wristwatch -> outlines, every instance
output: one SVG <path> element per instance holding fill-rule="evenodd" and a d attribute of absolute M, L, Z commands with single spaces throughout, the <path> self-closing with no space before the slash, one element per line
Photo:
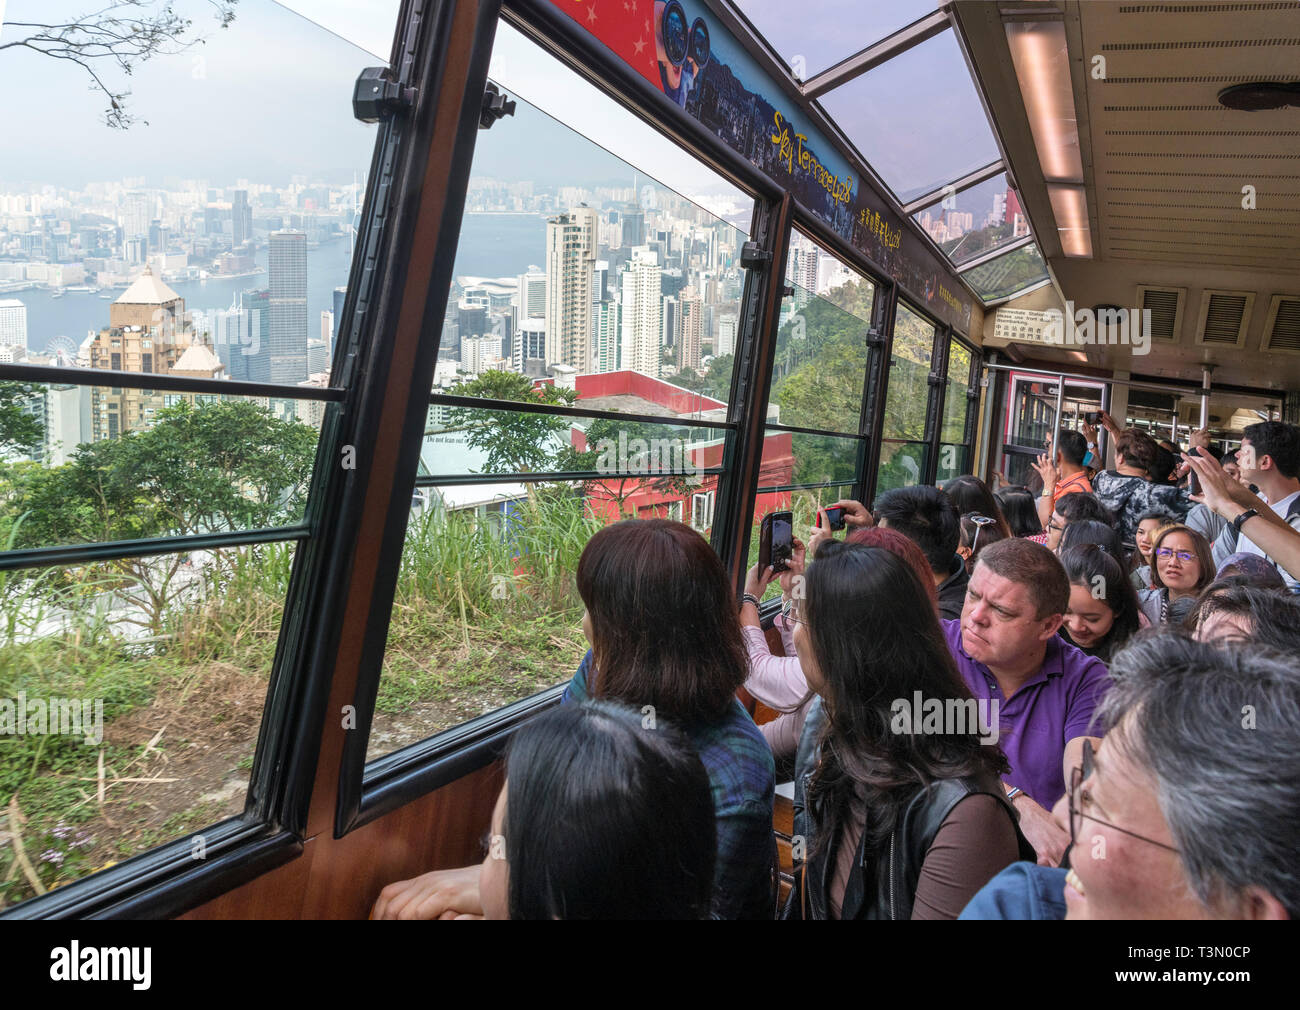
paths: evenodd
<path fill-rule="evenodd" d="M 1251 508 L 1238 515 L 1232 522 L 1234 533 L 1239 534 L 1242 526 L 1248 519 L 1259 515 L 1258 509 Z"/>

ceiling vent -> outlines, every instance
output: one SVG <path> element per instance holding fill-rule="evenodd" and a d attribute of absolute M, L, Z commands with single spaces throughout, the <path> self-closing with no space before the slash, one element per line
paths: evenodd
<path fill-rule="evenodd" d="M 1230 109 L 1244 111 L 1272 110 L 1284 108 L 1291 105 L 1300 106 L 1300 82 L 1254 82 L 1234 85 L 1224 89 L 1219 93 L 1218 98 L 1221 105 Z"/>
<path fill-rule="evenodd" d="M 1300 295 L 1273 295 L 1265 325 L 1265 339 L 1262 350 L 1300 354 Z"/>
<path fill-rule="evenodd" d="M 1142 310 L 1150 312 L 1150 340 L 1168 343 L 1176 342 L 1180 331 L 1187 289 L 1183 288 L 1164 288 L 1139 285 L 1137 289 L 1137 299 Z"/>
<path fill-rule="evenodd" d="M 1247 327 L 1255 295 L 1251 292 L 1204 289 L 1196 344 L 1221 347 L 1244 347 Z"/>

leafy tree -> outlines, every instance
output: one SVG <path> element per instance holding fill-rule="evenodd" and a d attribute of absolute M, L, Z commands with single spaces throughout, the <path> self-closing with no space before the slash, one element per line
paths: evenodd
<path fill-rule="evenodd" d="M 293 521 L 303 514 L 315 452 L 316 432 L 306 424 L 284 421 L 248 401 L 223 401 L 196 406 L 186 402 L 159 411 L 153 428 L 128 432 L 119 438 L 80 445 L 67 464 L 55 468 L 28 467 L 11 478 L 7 507 L 15 547 L 108 541 L 266 527 Z M 187 558 L 174 554 L 106 562 L 102 570 L 120 580 L 114 590 L 145 614 L 143 619 L 125 618 L 160 632 L 167 607 L 184 592 L 190 579 L 177 579 Z"/>
<path fill-rule="evenodd" d="M 571 429 L 571 421 L 563 416 L 476 408 L 453 408 L 449 413 L 448 431 L 466 431 L 468 445 L 487 454 L 485 465 L 487 473 L 545 471 L 553 465 L 556 452 L 555 441 Z M 542 403 L 569 406 L 577 399 L 577 391 L 544 384 L 535 388 L 532 379 L 519 373 L 500 371 L 488 371 L 475 378 L 457 383 L 447 391 L 452 395 L 518 402 Z"/>
<path fill-rule="evenodd" d="M 201 37 L 187 38 L 193 26 L 193 21 L 176 13 L 171 0 L 107 0 L 107 5 L 61 22 L 5 22 L 5 27 L 24 30 L 22 37 L 0 44 L 0 49 L 25 48 L 56 60 L 66 61 L 81 67 L 91 80 L 91 90 L 100 92 L 109 102 L 104 114 L 106 126 L 126 130 L 137 120 L 126 107 L 129 91 L 116 91 L 105 77 L 107 69 L 114 68 L 129 78 L 139 65 L 157 55 L 175 55 L 205 40 Z M 214 10 L 217 22 L 223 30 L 233 22 L 237 0 L 204 0 Z"/>
<path fill-rule="evenodd" d="M 26 450 L 40 443 L 44 436 L 43 426 L 38 418 L 26 412 L 23 408 L 24 402 L 34 395 L 44 392 L 44 387 L 13 381 L 0 381 L 0 456 L 15 450 Z"/>

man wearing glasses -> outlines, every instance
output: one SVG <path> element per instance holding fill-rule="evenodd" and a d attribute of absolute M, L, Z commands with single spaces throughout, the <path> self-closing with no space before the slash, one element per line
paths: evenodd
<path fill-rule="evenodd" d="M 962 919 L 1109 919 L 1290 918 L 1300 915 L 1300 878 L 1295 873 L 1295 825 L 1300 822 L 1300 672 L 1291 658 L 1247 642 L 1199 643 L 1168 631 L 1135 640 L 1114 659 L 1115 682 L 1098 713 L 1099 722 L 1112 727 L 1095 752 L 1085 744 L 1066 795 L 1053 813 L 1070 831 L 1069 870 L 1016 863 L 993 879 L 962 912 Z"/>

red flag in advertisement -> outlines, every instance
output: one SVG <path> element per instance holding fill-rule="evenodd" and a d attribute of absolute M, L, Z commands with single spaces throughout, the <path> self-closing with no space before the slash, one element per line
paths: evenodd
<path fill-rule="evenodd" d="M 660 27 L 666 2 L 653 0 L 552 0 L 555 6 L 585 28 L 658 89 L 665 90 L 659 67 L 659 52 L 662 48 Z"/>

